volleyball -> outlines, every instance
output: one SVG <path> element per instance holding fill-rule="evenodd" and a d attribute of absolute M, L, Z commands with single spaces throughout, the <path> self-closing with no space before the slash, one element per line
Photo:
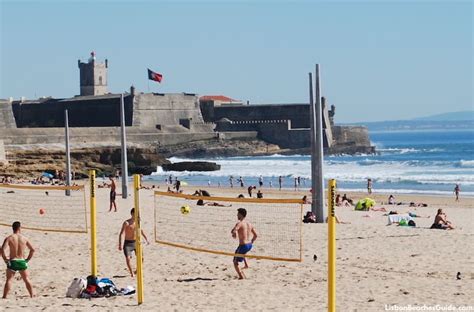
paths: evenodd
<path fill-rule="evenodd" d="M 45 214 L 45 209 L 41 208 L 39 210 L 39 214 L 41 215 Z"/>
<path fill-rule="evenodd" d="M 182 208 L 180 209 L 182 214 L 186 215 L 190 213 L 191 209 L 188 205 L 184 205 L 180 207 Z"/>

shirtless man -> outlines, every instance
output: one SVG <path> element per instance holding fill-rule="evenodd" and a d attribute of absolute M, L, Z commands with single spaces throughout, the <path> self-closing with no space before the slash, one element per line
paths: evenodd
<path fill-rule="evenodd" d="M 431 229 L 441 229 L 448 230 L 455 229 L 455 227 L 451 222 L 447 220 L 447 216 L 446 215 L 443 211 L 442 209 L 438 209 L 437 214 L 435 217 L 435 220 L 432 226 L 431 225 Z"/>
<path fill-rule="evenodd" d="M 245 220 L 247 213 L 246 209 L 242 208 L 238 208 L 237 217 L 239 221 L 234 227 L 231 232 L 233 238 L 237 238 L 238 235 L 239 245 L 235 251 L 235 254 L 239 254 L 243 255 L 250 251 L 254 242 L 257 238 L 257 234 L 254 227 L 250 223 Z M 248 263 L 244 257 L 234 257 L 233 261 L 235 269 L 240 280 L 246 277 L 241 270 L 239 266 L 239 262 L 244 262 L 244 269 L 248 268 Z M 252 238 L 249 242 L 250 234 L 252 234 Z"/>
<path fill-rule="evenodd" d="M 135 210 L 132 207 L 131 212 L 131 218 L 127 220 L 123 223 L 121 231 L 119 235 L 119 242 L 118 249 L 123 251 L 126 259 L 126 263 L 132 278 L 134 275 L 131 265 L 132 252 L 136 252 L 135 222 L 134 215 Z M 141 229 L 141 234 L 145 239 L 146 243 L 149 244 L 147 237 Z M 125 234 L 125 239 L 122 247 L 122 235 Z"/>
<path fill-rule="evenodd" d="M 116 200 L 116 184 L 114 179 L 113 176 L 109 176 L 110 184 L 110 189 L 111 187 L 110 194 L 110 205 L 109 212 L 113 211 L 112 210 L 112 207 L 114 207 L 115 212 L 117 212 L 117 208 L 115 200 Z"/>
<path fill-rule="evenodd" d="M 6 299 L 9 291 L 10 291 L 13 278 L 16 272 L 19 272 L 21 277 L 23 280 L 29 293 L 30 297 L 34 297 L 32 284 L 29 279 L 28 268 L 28 263 L 33 256 L 35 250 L 27 238 L 21 234 L 21 225 L 19 221 L 17 221 L 12 224 L 13 234 L 7 237 L 4 241 L 0 250 L 1 255 L 7 266 L 6 275 L 6 281 L 3 294 L 3 299 Z M 26 246 L 29 250 L 28 256 L 25 260 L 25 252 Z M 7 245 L 9 248 L 9 256 L 7 259 L 6 253 Z"/>

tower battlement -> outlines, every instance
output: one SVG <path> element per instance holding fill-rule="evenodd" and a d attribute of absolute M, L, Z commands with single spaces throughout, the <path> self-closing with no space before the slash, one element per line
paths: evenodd
<path fill-rule="evenodd" d="M 107 73 L 108 63 L 107 58 L 104 63 L 96 62 L 95 52 L 91 52 L 91 55 L 88 62 L 81 62 L 81 60 L 78 60 L 78 66 L 80 70 L 80 96 L 97 95 L 104 95 L 108 93 L 107 86 Z"/>

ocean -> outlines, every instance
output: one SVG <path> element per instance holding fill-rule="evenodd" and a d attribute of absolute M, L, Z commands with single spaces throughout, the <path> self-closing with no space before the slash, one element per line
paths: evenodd
<path fill-rule="evenodd" d="M 389 131 L 371 132 L 370 138 L 378 153 L 374 155 L 353 155 L 325 156 L 323 170 L 325 179 L 336 179 L 339 191 L 365 191 L 367 178 L 372 178 L 374 192 L 387 193 L 405 193 L 451 195 L 456 183 L 460 184 L 462 196 L 474 196 L 474 130 L 464 130 Z M 283 187 L 294 188 L 294 177 L 301 177 L 301 188 L 311 188 L 310 155 L 294 155 L 288 156 L 275 154 L 270 156 L 228 157 L 199 159 L 206 161 L 212 161 L 221 165 L 221 170 L 212 172 L 165 172 L 158 166 L 157 172 L 145 178 L 149 180 L 163 182 L 170 174 L 176 176 L 190 185 L 203 186 L 210 184 L 214 186 L 229 186 L 229 179 L 231 175 L 235 178 L 242 176 L 246 184 L 258 185 L 258 178 L 262 174 L 265 188 L 269 186 L 271 180 L 273 187 L 278 187 L 278 176 L 283 176 Z M 171 162 L 197 160 L 172 157 Z"/>

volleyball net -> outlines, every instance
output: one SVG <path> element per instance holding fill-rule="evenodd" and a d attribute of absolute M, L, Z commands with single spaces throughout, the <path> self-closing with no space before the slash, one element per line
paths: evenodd
<path fill-rule="evenodd" d="M 20 221 L 23 229 L 58 232 L 87 233 L 87 216 L 86 199 L 84 186 L 43 186 L 4 184 L 0 184 L 0 225 L 7 226 L 11 226 L 13 222 Z M 66 190 L 69 190 L 70 195 L 66 196 Z"/>
<path fill-rule="evenodd" d="M 239 243 L 238 239 L 231 238 L 231 230 L 238 221 L 237 216 L 237 208 L 244 208 L 247 212 L 246 220 L 253 225 L 258 235 L 252 249 L 245 257 L 271 260 L 300 262 L 302 258 L 302 224 L 303 204 L 301 199 L 269 199 L 214 197 L 205 197 L 154 191 L 154 228 L 155 242 L 166 245 L 196 251 L 231 256 L 236 256 L 235 250 Z"/>

